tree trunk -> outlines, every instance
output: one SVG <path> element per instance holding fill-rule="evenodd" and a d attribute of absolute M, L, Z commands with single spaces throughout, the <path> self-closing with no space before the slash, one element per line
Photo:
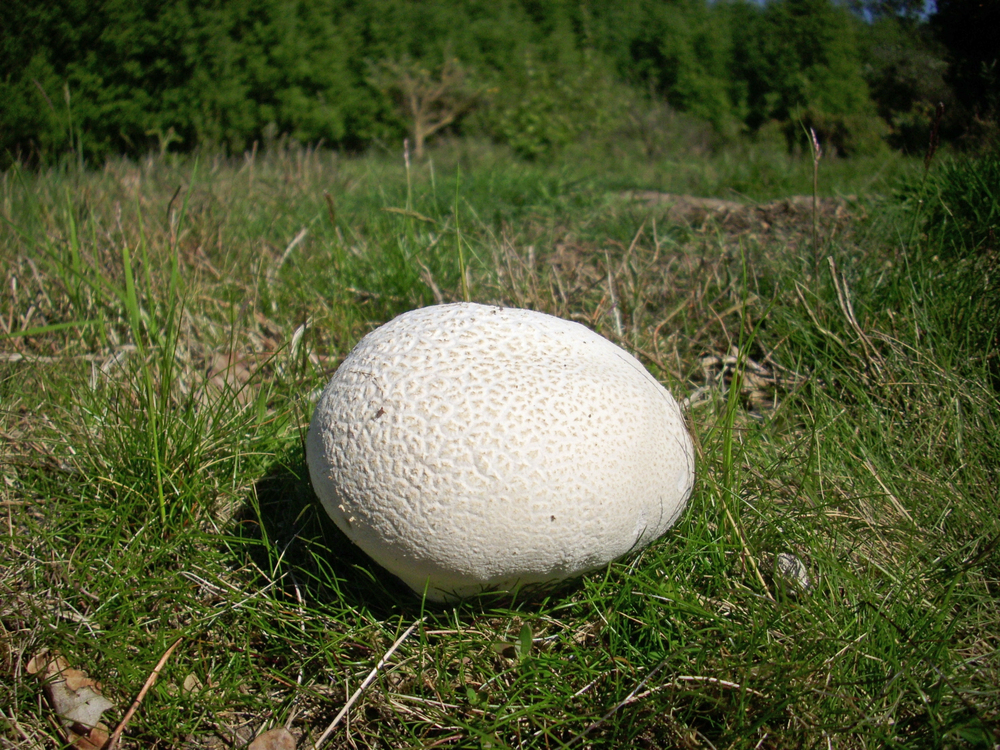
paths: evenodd
<path fill-rule="evenodd" d="M 424 146 L 427 134 L 427 128 L 420 118 L 415 118 L 414 123 L 414 156 L 417 161 L 422 161 L 424 154 Z"/>

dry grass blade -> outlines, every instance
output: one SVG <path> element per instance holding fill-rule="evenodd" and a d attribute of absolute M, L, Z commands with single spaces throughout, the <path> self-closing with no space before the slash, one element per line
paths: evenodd
<path fill-rule="evenodd" d="M 619 341 L 624 339 L 624 331 L 621 312 L 619 308 L 618 300 L 615 288 L 615 280 L 609 254 L 605 251 L 605 256 L 608 273 L 608 286 L 615 329 Z"/>
<path fill-rule="evenodd" d="M 379 672 L 399 647 L 426 618 L 422 617 L 411 625 L 390 647 L 352 695 L 321 736 L 314 744 L 314 749 L 319 750 L 362 693 L 366 690 L 375 679 Z"/>
<path fill-rule="evenodd" d="M 848 322 L 857 335 L 862 343 L 865 356 L 870 366 L 881 376 L 885 362 L 861 327 L 856 318 L 846 278 L 839 276 L 836 265 L 832 257 L 827 258 L 831 271 L 840 306 Z"/>
<path fill-rule="evenodd" d="M 876 470 L 875 466 L 869 458 L 865 458 L 863 462 L 860 462 L 872 475 L 890 500 L 897 511 L 911 524 L 915 523 L 912 517 L 896 496 L 886 485 Z"/>

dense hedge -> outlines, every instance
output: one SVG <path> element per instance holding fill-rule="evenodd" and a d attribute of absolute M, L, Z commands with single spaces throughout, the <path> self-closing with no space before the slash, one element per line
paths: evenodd
<path fill-rule="evenodd" d="M 399 97 L 372 71 L 385 61 L 423 67 L 430 80 L 448 59 L 457 60 L 476 99 L 450 127 L 506 141 L 526 156 L 541 156 L 580 137 L 613 134 L 641 109 L 659 101 L 708 121 L 721 136 L 770 128 L 792 143 L 809 124 L 842 154 L 874 149 L 895 126 L 892 118 L 916 108 L 918 122 L 935 91 L 924 79 L 943 73 L 932 65 L 909 90 L 888 62 L 875 70 L 866 55 L 879 41 L 872 29 L 891 26 L 906 58 L 920 53 L 941 60 L 898 16 L 872 24 L 830 0 L 774 0 L 766 4 L 699 0 L 622 0 L 614 3 L 549 0 L 7 0 L 0 7 L 0 160 L 46 161 L 69 153 L 95 161 L 109 154 L 209 146 L 238 151 L 279 136 L 353 149 L 402 137 L 410 125 Z M 888 109 L 871 97 L 885 88 L 895 97 Z"/>

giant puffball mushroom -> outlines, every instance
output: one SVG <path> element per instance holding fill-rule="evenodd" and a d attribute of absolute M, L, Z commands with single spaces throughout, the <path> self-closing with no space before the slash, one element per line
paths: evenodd
<path fill-rule="evenodd" d="M 407 312 L 368 334 L 345 359 L 320 397 L 307 437 L 307 459 L 314 489 L 337 526 L 373 559 L 429 600 L 445 601 L 489 590 L 511 591 L 527 585 L 553 583 L 599 567 L 658 538 L 676 521 L 692 491 L 695 453 L 677 402 L 632 355 L 580 324 L 533 311 L 458 302 Z"/>

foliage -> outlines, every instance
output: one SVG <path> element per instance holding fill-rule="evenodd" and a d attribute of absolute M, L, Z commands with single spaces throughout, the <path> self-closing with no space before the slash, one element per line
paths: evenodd
<path fill-rule="evenodd" d="M 748 87 L 748 122 L 755 128 L 773 120 L 786 123 L 785 136 L 790 146 L 803 138 L 805 129 L 814 128 L 822 141 L 840 154 L 870 153 L 878 148 L 881 132 L 860 68 L 854 23 L 847 12 L 823 0 L 779 0 L 768 4 L 762 13 L 749 15 L 743 9 L 743 19 L 750 32 L 740 36 L 736 50 L 736 64 Z"/>
<path fill-rule="evenodd" d="M 929 175 L 925 185 L 909 184 L 903 193 L 911 200 L 921 196 L 926 206 L 926 226 L 936 251 L 960 258 L 978 254 L 995 254 L 1000 248 L 1000 151 L 994 151 L 975 158 L 966 156 L 947 160 L 937 165 Z"/>
<path fill-rule="evenodd" d="M 653 116 L 662 104 L 709 123 L 720 142 L 779 123 L 789 148 L 800 148 L 803 125 L 814 128 L 831 150 L 841 154 L 876 153 L 886 135 L 894 146 L 917 150 L 928 108 L 943 100 L 950 111 L 942 130 L 946 139 L 977 128 L 983 141 L 995 131 L 996 49 L 990 5 L 943 0 L 929 22 L 915 12 L 913 0 L 775 0 L 762 4 L 741 0 L 625 0 L 615 3 L 568 3 L 561 0 L 379 0 L 138 1 L 12 0 L 0 5 L 0 100 L 0 168 L 18 160 L 32 164 L 53 163 L 62 158 L 98 163 L 112 155 L 214 149 L 234 154 L 283 137 L 302 144 L 324 142 L 350 151 L 401 140 L 408 131 L 420 142 L 413 112 L 399 116 L 400 88 L 372 72 L 397 64 L 436 76 L 448 66 L 467 73 L 472 92 L 497 91 L 461 116 L 432 119 L 438 132 L 490 137 L 534 158 L 551 156 L 573 143 L 611 144 L 628 121 Z M 951 107 L 952 86 L 962 107 Z"/>
<path fill-rule="evenodd" d="M 602 4 L 594 8 L 592 19 L 596 43 L 615 63 L 618 74 L 641 90 L 650 91 L 676 108 L 707 120 L 722 134 L 729 136 L 740 130 L 745 115 L 743 81 L 732 65 L 733 36 L 742 32 L 735 24 L 741 9 L 752 15 L 756 12 L 745 6 L 710 5 L 694 0 L 670 3 L 656 3 L 643 0 L 626 0 L 625 2 Z"/>
<path fill-rule="evenodd" d="M 894 15 L 883 15 L 872 23 L 862 27 L 860 37 L 864 76 L 872 94 L 879 115 L 889 127 L 889 144 L 917 156 L 926 150 L 930 133 L 931 116 L 939 102 L 945 104 L 945 119 L 942 126 L 946 138 L 961 133 L 960 119 L 954 107 L 954 95 L 944 79 L 947 66 L 941 47 L 932 38 L 927 27 Z"/>
<path fill-rule="evenodd" d="M 573 142 L 586 137 L 599 139 L 613 130 L 622 120 L 624 113 L 622 93 L 600 64 L 595 53 L 580 52 L 567 44 L 555 59 L 546 60 L 534 51 L 526 52 L 521 69 L 511 70 L 508 78 L 499 88 L 496 110 L 491 114 L 488 124 L 492 132 L 521 156 L 532 159 L 552 156 Z"/>
<path fill-rule="evenodd" d="M 971 121 L 969 131 L 974 141 L 981 141 L 988 147 L 1000 147 L 1000 41 L 996 31 L 1000 26 L 1000 3 L 972 0 L 937 0 L 937 12 L 931 19 L 931 26 L 937 37 L 947 50 L 949 66 L 946 76 Z"/>
<path fill-rule="evenodd" d="M 218 145 L 241 151 L 269 125 L 302 141 L 349 142 L 365 132 L 373 106 L 366 97 L 346 52 L 354 46 L 349 25 L 335 26 L 324 4 L 265 0 L 233 5 L 222 0 L 191 6 L 179 1 L 163 3 L 83 3 L 67 0 L 43 5 L 25 0 L 15 0 L 2 6 L 8 29 L 15 29 L 0 51 L 7 74 L 0 86 L 0 95 L 8 104 L 0 116 L 5 150 L 43 158 L 54 156 L 59 148 L 80 149 L 82 155 L 102 158 L 114 152 L 140 152 L 161 142 L 172 127 L 186 150 L 199 145 Z"/>

